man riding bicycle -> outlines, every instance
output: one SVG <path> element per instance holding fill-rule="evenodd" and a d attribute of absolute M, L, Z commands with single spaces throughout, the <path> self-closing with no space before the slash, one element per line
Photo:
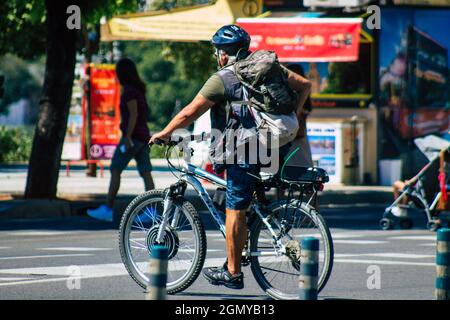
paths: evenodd
<path fill-rule="evenodd" d="M 168 142 L 173 132 L 178 129 L 187 127 L 205 112 L 211 109 L 211 128 L 224 131 L 227 124 L 227 105 L 233 100 L 244 101 L 242 85 L 232 70 L 226 67 L 249 56 L 250 36 L 246 31 L 237 25 L 228 25 L 219 29 L 214 35 L 212 39 L 218 66 L 221 69 L 210 77 L 196 96 L 187 106 L 180 111 L 162 131 L 153 135 L 150 140 L 151 144 L 159 141 Z M 237 163 L 225 164 L 227 175 L 226 208 L 226 241 L 227 261 L 223 267 L 207 268 L 202 272 L 209 282 L 216 285 L 222 285 L 235 289 L 242 289 L 244 285 L 241 269 L 242 252 L 247 240 L 246 211 L 251 202 L 256 180 L 255 176 L 259 174 L 260 166 L 247 161 Z M 289 87 L 298 93 L 297 115 L 301 117 L 301 109 L 309 94 L 311 86 L 311 82 L 297 74 L 282 68 L 286 74 Z M 237 116 L 243 122 L 252 123 L 251 115 L 244 106 Z"/>

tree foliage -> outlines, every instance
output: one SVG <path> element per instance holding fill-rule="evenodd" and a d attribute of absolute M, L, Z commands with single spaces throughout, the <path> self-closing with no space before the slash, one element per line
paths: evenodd
<path fill-rule="evenodd" d="M 330 63 L 329 68 L 330 69 L 329 76 L 329 83 L 327 88 L 322 92 L 324 93 L 354 94 L 355 93 L 366 93 L 364 86 L 365 81 L 364 80 L 363 70 L 358 62 L 348 62 L 344 63 Z"/>
<path fill-rule="evenodd" d="M 20 161 L 26 161 L 30 155 L 32 142 L 32 134 L 27 130 L 23 128 L 7 128 L 0 125 L 0 163 Z"/>
<path fill-rule="evenodd" d="M 34 57 L 46 53 L 46 66 L 42 94 L 40 101 L 39 116 L 35 130 L 28 172 L 25 197 L 30 198 L 52 198 L 56 197 L 62 148 L 66 129 L 73 83 L 77 42 L 79 42 L 78 50 L 87 42 L 83 37 L 87 33 L 66 28 L 66 21 L 69 16 L 66 9 L 72 5 L 79 5 L 81 12 L 81 20 L 85 30 L 91 25 L 97 24 L 101 16 L 109 17 L 114 14 L 123 13 L 136 10 L 140 1 L 136 0 L 34 0 L 9 0 L 0 4 L 0 54 L 12 53 L 25 57 Z M 83 41 L 76 41 L 78 36 Z"/>
<path fill-rule="evenodd" d="M 44 53 L 46 40 L 45 15 L 45 9 L 44 2 L 39 0 L 9 0 L 0 2 L 0 55 L 10 52 L 22 57 L 29 58 L 34 58 Z"/>
<path fill-rule="evenodd" d="M 144 81 L 147 85 L 147 100 L 149 104 L 151 115 L 150 128 L 153 130 L 158 130 L 165 126 L 173 116 L 178 111 L 192 100 L 205 81 L 214 70 L 215 63 L 212 57 L 210 44 L 195 43 L 139 42 L 122 42 L 124 55 L 132 59 L 136 62 L 139 72 Z"/>
<path fill-rule="evenodd" d="M 177 112 L 192 100 L 205 81 L 216 70 L 216 62 L 213 56 L 213 51 L 209 42 L 191 42 L 150 41 L 146 42 L 123 42 L 122 47 L 124 54 L 134 60 L 143 79 L 148 84 L 147 91 L 147 99 L 150 107 L 151 115 L 150 126 L 152 130 L 158 130 L 164 127 Z M 154 0 L 149 10 L 170 10 L 176 7 L 189 6 L 216 2 L 205 0 Z"/>
<path fill-rule="evenodd" d="M 215 3 L 217 1 L 215 0 L 153 0 L 151 4 L 149 9 L 154 10 L 169 10 L 173 8 L 191 6 L 195 5 L 211 3 Z"/>
<path fill-rule="evenodd" d="M 0 57 L 0 73 L 5 74 L 7 78 L 5 84 L 5 93 L 2 99 L 0 99 L 0 114 L 8 114 L 7 106 L 23 98 L 28 99 L 30 102 L 31 106 L 37 106 L 41 90 L 43 72 L 42 68 L 43 64 L 40 60 L 32 63 L 26 61 L 12 54 L 7 54 Z"/>
<path fill-rule="evenodd" d="M 24 58 L 35 58 L 45 53 L 47 37 L 47 30 L 45 24 L 47 18 L 45 5 L 43 0 L 9 0 L 0 2 L 0 55 L 7 53 L 12 53 Z M 101 16 L 110 17 L 116 14 L 131 12 L 135 12 L 141 0 L 72 0 L 71 4 L 79 6 L 81 11 L 81 20 L 83 25 L 89 28 L 94 26 L 99 23 Z M 82 49 L 83 43 L 81 40 L 79 44 L 79 49 Z"/>

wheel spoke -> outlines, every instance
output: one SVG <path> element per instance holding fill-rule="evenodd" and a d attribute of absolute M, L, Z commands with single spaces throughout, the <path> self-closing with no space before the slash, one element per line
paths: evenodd
<path fill-rule="evenodd" d="M 146 247 L 154 240 L 162 219 L 164 193 L 155 191 L 155 194 L 144 197 L 133 205 L 135 206 L 124 214 L 125 223 L 121 224 L 121 240 L 125 246 L 121 246 L 121 255 L 127 269 L 138 284 L 144 287 L 148 284 L 148 263 L 150 250 Z M 183 287 L 186 282 L 192 282 L 197 276 L 200 269 L 196 265 L 204 262 L 205 252 L 201 243 L 200 233 L 204 235 L 203 228 L 199 222 L 194 207 L 188 203 L 177 210 L 180 215 L 176 225 L 171 226 L 175 211 L 175 203 L 168 213 L 168 223 L 164 240 L 164 245 L 168 246 L 170 255 L 167 287 L 168 291 Z"/>
<path fill-rule="evenodd" d="M 299 274 L 298 267 L 298 247 L 289 240 L 298 241 L 307 236 L 313 236 L 319 239 L 320 243 L 320 256 L 323 257 L 319 262 L 319 281 L 323 282 L 331 266 L 329 246 L 324 244 L 332 245 L 330 241 L 325 242 L 328 235 L 326 231 L 326 225 L 315 215 L 314 211 L 304 210 L 301 208 L 295 208 L 290 205 L 285 211 L 285 206 L 281 204 L 273 205 L 271 210 L 280 222 L 285 221 L 292 224 L 288 232 L 289 236 L 285 235 L 280 239 L 282 246 L 288 246 L 284 249 L 287 253 L 282 256 L 277 255 L 277 245 L 271 246 L 268 244 L 273 240 L 272 236 L 266 226 L 261 222 L 259 222 L 260 229 L 252 231 L 251 235 L 253 238 L 252 242 L 251 252 L 256 254 L 251 255 L 251 259 L 255 265 L 254 271 L 259 283 L 262 285 L 264 290 L 275 297 L 295 299 L 298 293 L 298 278 Z M 272 227 L 277 234 L 280 230 L 271 222 Z M 274 254 L 269 256 L 271 250 Z M 262 256 L 262 252 L 267 253 Z"/>

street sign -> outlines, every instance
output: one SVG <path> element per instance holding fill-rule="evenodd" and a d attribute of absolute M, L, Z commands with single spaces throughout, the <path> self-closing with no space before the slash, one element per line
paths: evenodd
<path fill-rule="evenodd" d="M 251 36 L 250 50 L 270 50 L 276 52 L 280 61 L 285 62 L 314 62 L 323 61 L 330 62 L 357 61 L 359 52 L 360 34 L 362 20 L 358 18 L 241 18 L 237 20 L 237 24 L 244 28 Z"/>

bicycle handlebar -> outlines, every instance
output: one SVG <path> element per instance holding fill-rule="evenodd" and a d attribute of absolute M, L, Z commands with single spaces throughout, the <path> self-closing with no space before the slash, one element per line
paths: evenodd
<path fill-rule="evenodd" d="M 184 137 L 178 136 L 172 136 L 168 142 L 167 143 L 159 139 L 156 139 L 154 143 L 161 146 L 165 145 L 170 146 L 174 146 L 180 143 L 185 142 L 192 142 L 190 141 L 200 142 L 208 140 L 210 138 L 210 134 L 205 132 L 200 133 L 202 134 L 194 135 L 195 134 L 188 135 Z"/>

